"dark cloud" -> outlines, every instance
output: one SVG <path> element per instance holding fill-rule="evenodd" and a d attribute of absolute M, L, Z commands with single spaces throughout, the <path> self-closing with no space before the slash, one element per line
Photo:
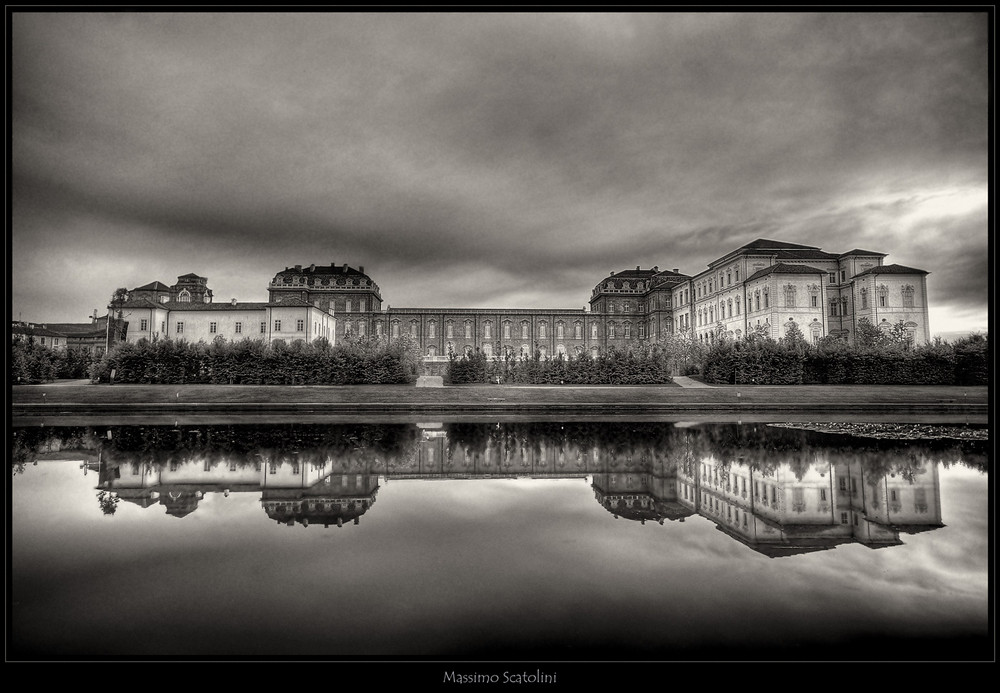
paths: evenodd
<path fill-rule="evenodd" d="M 741 244 L 761 236 L 817 245 L 834 252 L 863 247 L 890 253 L 888 260 L 931 270 L 932 296 L 953 315 L 986 312 L 986 268 L 967 259 L 986 257 L 987 231 L 983 207 L 968 202 L 986 195 L 988 154 L 988 15 L 972 13 L 533 14 L 197 13 L 14 13 L 11 25 L 11 80 L 13 305 L 36 319 L 69 320 L 89 311 L 117 285 L 133 285 L 195 271 L 208 276 L 218 294 L 260 299 L 272 274 L 290 264 L 345 262 L 365 266 L 393 305 L 583 306 L 595 284 L 611 270 L 652 265 L 694 273 Z M 61 294 L 24 290 L 30 276 L 57 265 L 70 288 Z"/>

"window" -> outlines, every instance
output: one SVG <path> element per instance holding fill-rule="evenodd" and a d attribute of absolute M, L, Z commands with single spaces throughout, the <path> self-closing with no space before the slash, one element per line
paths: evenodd
<path fill-rule="evenodd" d="M 574 335 L 575 339 L 582 339 L 582 324 L 578 322 L 574 324 Z"/>
<path fill-rule="evenodd" d="M 454 326 L 450 321 L 446 326 L 446 338 L 450 339 L 454 337 Z"/>
<path fill-rule="evenodd" d="M 304 330 L 304 322 L 301 318 L 296 321 L 296 331 L 301 332 Z"/>
<path fill-rule="evenodd" d="M 527 339 L 529 335 L 529 324 L 526 322 L 521 322 L 521 339 Z"/>
<path fill-rule="evenodd" d="M 484 339 L 492 339 L 492 322 L 486 322 L 483 329 L 484 331 Z"/>
<path fill-rule="evenodd" d="M 631 323 L 625 323 L 623 327 L 623 337 L 626 338 L 630 338 L 631 336 Z"/>
<path fill-rule="evenodd" d="M 209 326 L 209 330 L 211 334 L 213 334 L 217 333 L 217 322 L 210 322 Z"/>
<path fill-rule="evenodd" d="M 409 333 L 411 337 L 417 337 L 418 335 L 417 325 L 417 321 L 414 320 L 410 322 Z"/>
<path fill-rule="evenodd" d="M 607 334 L 609 338 L 615 338 L 615 327 L 616 327 L 614 323 L 610 323 L 612 324 L 609 324 L 607 330 Z"/>
<path fill-rule="evenodd" d="M 763 292 L 764 307 L 765 309 L 769 308 L 769 292 L 767 288 L 765 288 Z"/>
<path fill-rule="evenodd" d="M 178 297 L 178 302 L 191 302 L 191 295 L 186 289 L 181 291 Z"/>
<path fill-rule="evenodd" d="M 840 273 L 840 277 L 841 283 L 845 283 L 846 281 L 846 271 L 841 269 Z"/>
<path fill-rule="evenodd" d="M 840 516 L 840 520 L 841 524 L 848 524 L 848 513 L 846 512 L 842 512 Z"/>
<path fill-rule="evenodd" d="M 887 307 L 887 298 L 884 294 L 879 296 L 879 306 L 883 308 Z"/>
<path fill-rule="evenodd" d="M 352 311 L 352 302 L 350 299 L 346 299 L 345 302 L 345 312 L 349 312 L 348 313 Z"/>
<path fill-rule="evenodd" d="M 148 320 L 146 319 L 141 319 L 140 322 L 140 331 L 146 331 L 148 328 Z"/>
<path fill-rule="evenodd" d="M 838 301 L 834 300 L 830 302 L 830 307 L 829 316 L 833 317 L 837 316 L 837 311 Z"/>
<path fill-rule="evenodd" d="M 830 273 L 829 276 L 829 280 L 831 284 L 833 284 L 837 283 L 836 273 Z"/>
<path fill-rule="evenodd" d="M 796 288 L 794 285 L 789 284 L 784 287 L 784 292 L 785 308 L 795 308 Z"/>
<path fill-rule="evenodd" d="M 184 330 L 184 323 L 183 321 L 179 321 L 176 325 L 176 334 L 182 334 Z"/>
<path fill-rule="evenodd" d="M 394 339 L 399 337 L 399 325 L 398 321 L 393 321 L 391 325 L 390 337 Z"/>
<path fill-rule="evenodd" d="M 593 339 L 597 339 L 598 337 L 598 326 L 596 323 L 592 323 L 591 328 L 591 338 Z"/>
<path fill-rule="evenodd" d="M 260 326 L 260 333 L 265 335 L 266 331 L 266 322 L 261 321 Z"/>
<path fill-rule="evenodd" d="M 431 320 L 428 325 L 428 338 L 436 338 L 436 321 Z"/>
<path fill-rule="evenodd" d="M 862 309 L 868 309 L 868 292 L 866 288 L 863 288 L 860 290 L 861 304 Z"/>
<path fill-rule="evenodd" d="M 914 288 L 908 285 L 901 288 L 902 295 L 903 307 L 910 308 L 914 307 Z"/>
<path fill-rule="evenodd" d="M 166 331 L 165 326 L 165 321 L 161 321 L 161 328 L 160 332 L 164 332 Z"/>
<path fill-rule="evenodd" d="M 472 336 L 472 323 L 469 321 L 465 321 L 464 326 L 464 335 L 465 339 L 470 339 Z"/>
<path fill-rule="evenodd" d="M 236 322 L 235 325 L 235 333 L 237 334 L 241 334 L 242 332 L 242 322 Z"/>
<path fill-rule="evenodd" d="M 511 339 L 511 323 L 503 323 L 503 339 Z"/>
<path fill-rule="evenodd" d="M 815 308 L 818 307 L 818 296 L 814 295 L 812 296 L 811 297 L 811 307 Z"/>
<path fill-rule="evenodd" d="M 281 320 L 275 320 L 274 323 L 274 331 L 276 332 L 280 332 L 281 330 Z"/>
<path fill-rule="evenodd" d="M 543 321 L 539 326 L 539 338 L 543 339 L 547 337 L 546 330 L 547 332 L 547 324 Z"/>

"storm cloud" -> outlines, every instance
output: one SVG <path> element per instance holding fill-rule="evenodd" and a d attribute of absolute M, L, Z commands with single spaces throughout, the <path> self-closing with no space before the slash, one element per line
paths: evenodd
<path fill-rule="evenodd" d="M 607 273 L 640 265 L 694 274 L 728 251 L 759 237 L 819 246 L 832 253 L 861 248 L 889 253 L 885 261 L 928 270 L 932 333 L 986 329 L 988 310 L 988 15 L 984 13 L 760 13 L 518 14 L 408 13 L 54 13 L 13 11 L 11 18 L 11 296 L 13 317 L 42 322 L 79 321 L 106 304 L 113 290 L 194 272 L 207 277 L 217 297 L 264 301 L 269 278 L 289 264 L 363 264 L 391 306 L 580 308 Z"/>

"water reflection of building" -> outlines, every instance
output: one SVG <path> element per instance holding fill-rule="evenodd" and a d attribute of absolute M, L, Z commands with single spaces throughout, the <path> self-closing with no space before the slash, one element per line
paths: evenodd
<path fill-rule="evenodd" d="M 208 494 L 258 493 L 268 518 L 286 525 L 343 525 L 355 522 L 373 505 L 381 480 L 421 479 L 589 478 L 597 502 L 617 519 L 660 524 L 699 515 L 717 524 L 719 529 L 762 554 L 776 556 L 820 550 L 853 541 L 874 548 L 899 544 L 903 534 L 942 526 L 937 461 L 927 450 L 909 444 L 887 449 L 818 444 L 805 434 L 714 426 L 687 428 L 661 424 L 630 424 L 623 429 L 614 424 L 474 424 L 399 426 L 361 432 L 308 426 L 268 430 L 255 439 L 247 429 L 204 427 L 200 430 L 123 430 L 106 439 L 100 435 L 101 488 L 139 506 L 163 505 L 174 517 L 189 515 Z"/>
<path fill-rule="evenodd" d="M 899 474 L 869 473 L 860 461 L 807 460 L 805 465 L 784 464 L 765 471 L 739 463 L 707 456 L 679 473 L 680 502 L 693 511 L 715 522 L 719 529 L 764 554 L 778 556 L 827 549 L 843 543 L 856 542 L 873 548 L 901 544 L 900 534 L 942 526 L 938 469 L 934 462 L 922 465 L 906 478 Z"/>

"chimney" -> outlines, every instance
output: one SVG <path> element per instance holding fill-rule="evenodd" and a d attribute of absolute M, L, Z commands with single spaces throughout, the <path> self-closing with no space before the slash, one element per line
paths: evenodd
<path fill-rule="evenodd" d="M 637 266 L 636 269 L 638 271 L 640 270 L 640 266 Z"/>
<path fill-rule="evenodd" d="M 672 271 L 675 273 L 679 273 L 679 269 L 678 268 L 674 268 Z"/>
<path fill-rule="evenodd" d="M 654 266 L 653 269 L 654 272 L 658 272 L 658 266 Z"/>
<path fill-rule="evenodd" d="M 363 266 L 359 266 L 358 271 L 363 274 L 364 272 L 364 268 Z"/>
<path fill-rule="evenodd" d="M 235 297 L 231 299 L 231 304 L 232 306 L 236 306 L 237 304 L 237 300 Z"/>
<path fill-rule="evenodd" d="M 343 273 L 347 273 L 349 268 L 349 265 L 345 263 L 342 268 Z"/>
<path fill-rule="evenodd" d="M 315 272 L 315 264 L 311 264 L 309 270 L 311 272 Z"/>
<path fill-rule="evenodd" d="M 302 267 L 301 265 L 295 265 L 295 270 L 297 271 L 301 271 Z"/>

